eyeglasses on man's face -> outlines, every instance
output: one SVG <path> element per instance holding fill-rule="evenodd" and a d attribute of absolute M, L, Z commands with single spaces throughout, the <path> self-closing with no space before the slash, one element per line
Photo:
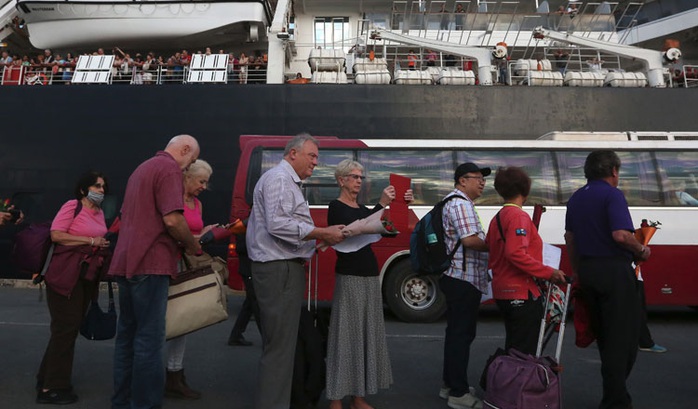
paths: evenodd
<path fill-rule="evenodd" d="M 486 182 L 486 181 L 485 177 L 481 176 L 462 176 L 463 178 L 470 179 L 474 179 L 481 183 Z"/>
<path fill-rule="evenodd" d="M 364 176 L 356 174 L 347 174 L 349 175 L 345 175 L 345 177 L 352 178 L 355 180 L 365 180 L 366 178 L 366 176 Z"/>

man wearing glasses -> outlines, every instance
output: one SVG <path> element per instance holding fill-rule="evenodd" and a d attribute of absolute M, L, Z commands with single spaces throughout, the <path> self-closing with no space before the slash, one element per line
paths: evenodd
<path fill-rule="evenodd" d="M 448 399 L 448 407 L 456 409 L 483 408 L 482 401 L 475 396 L 474 389 L 468 383 L 467 375 L 470 347 L 476 335 L 477 314 L 482 294 L 487 292 L 488 284 L 487 268 L 488 262 L 488 248 L 485 242 L 485 231 L 472 201 L 481 196 L 485 185 L 485 177 L 492 173 L 489 167 L 479 168 L 476 164 L 469 162 L 458 166 L 454 174 L 455 189 L 445 197 L 458 196 L 445 204 L 443 211 L 443 224 L 445 235 L 445 243 L 448 249 L 459 247 L 452 258 L 450 267 L 443 274 L 440 280 L 440 287 L 446 298 L 447 308 L 446 314 L 447 322 L 444 350 L 443 385 L 439 394 L 441 398 Z"/>

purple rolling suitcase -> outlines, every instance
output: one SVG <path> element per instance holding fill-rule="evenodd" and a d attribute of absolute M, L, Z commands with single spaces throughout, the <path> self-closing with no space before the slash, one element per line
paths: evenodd
<path fill-rule="evenodd" d="M 542 320 L 536 356 L 528 355 L 513 349 L 493 360 L 487 370 L 487 387 L 483 407 L 493 409 L 561 409 L 561 395 L 560 368 L 559 364 L 562 342 L 564 336 L 565 320 L 571 284 L 567 284 L 566 294 L 563 301 L 560 296 L 556 298 L 552 289 L 554 285 L 549 285 L 545 312 Z M 542 357 L 542 351 L 559 324 L 559 329 L 555 357 Z M 557 310 L 550 314 L 550 310 Z"/>

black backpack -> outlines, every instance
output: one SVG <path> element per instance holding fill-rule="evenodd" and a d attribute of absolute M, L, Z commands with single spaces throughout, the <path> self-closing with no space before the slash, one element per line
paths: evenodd
<path fill-rule="evenodd" d="M 439 274 L 447 270 L 454 255 L 462 243 L 458 240 L 453 249 L 449 252 L 445 243 L 445 235 L 442 222 L 443 218 L 443 209 L 446 203 L 455 198 L 466 199 L 462 196 L 458 195 L 452 195 L 439 202 L 416 224 L 410 238 L 410 258 L 413 271 L 421 275 Z"/>

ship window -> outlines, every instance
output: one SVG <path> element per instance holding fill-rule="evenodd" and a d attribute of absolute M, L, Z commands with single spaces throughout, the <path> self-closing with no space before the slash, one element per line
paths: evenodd
<path fill-rule="evenodd" d="M 319 47 L 325 49 L 341 49 L 347 52 L 351 36 L 350 37 L 349 17 L 316 17 L 314 21 L 314 43 L 316 48 Z"/>

